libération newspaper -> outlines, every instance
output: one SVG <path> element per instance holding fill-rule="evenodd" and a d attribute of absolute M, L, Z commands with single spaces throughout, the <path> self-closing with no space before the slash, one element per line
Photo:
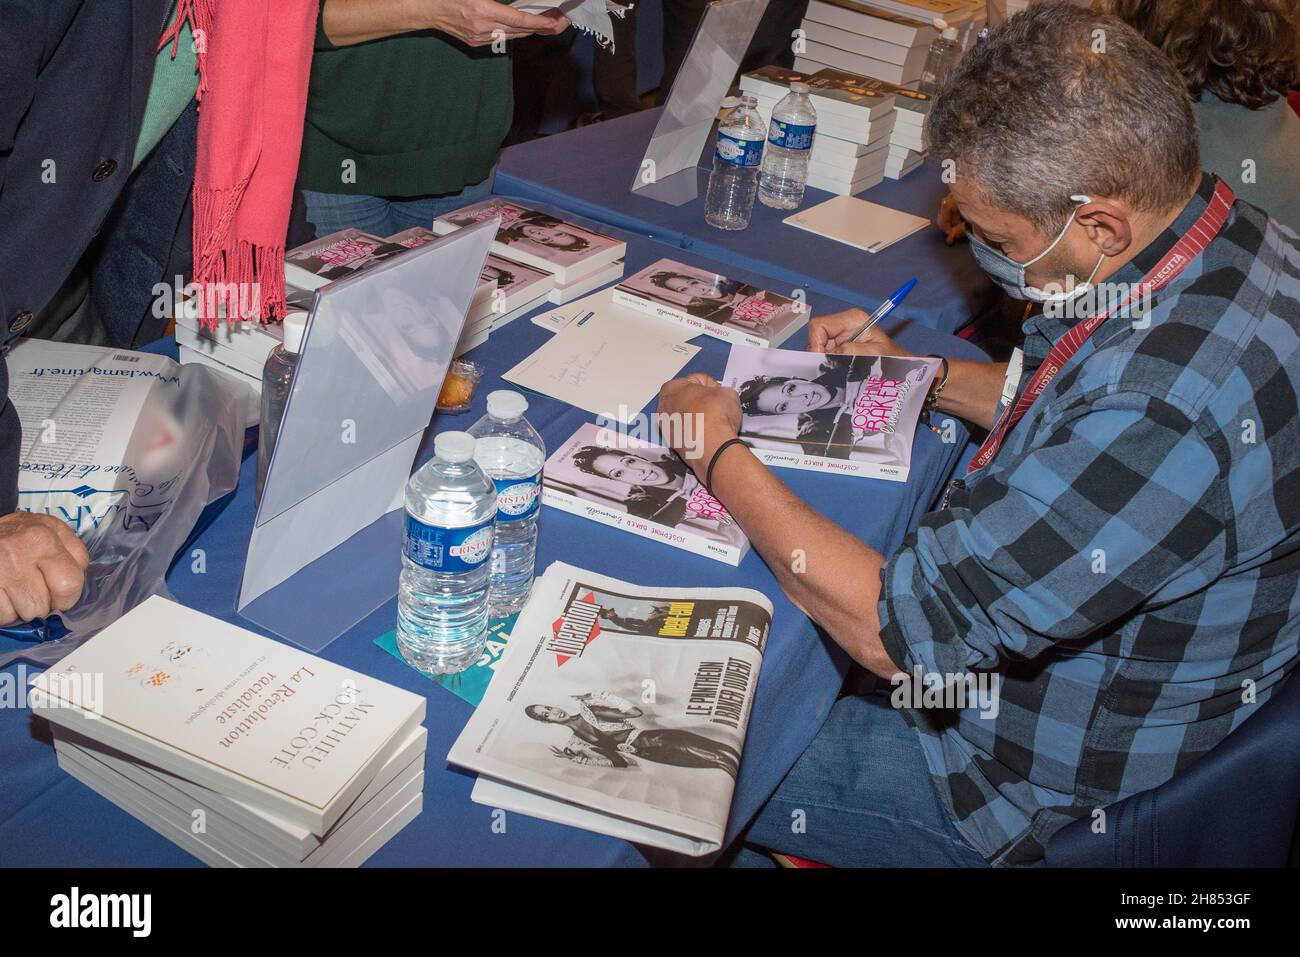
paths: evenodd
<path fill-rule="evenodd" d="M 739 588 L 640 587 L 556 561 L 546 570 L 511 634 L 510 644 L 482 701 L 447 757 L 450 762 L 480 773 L 472 796 L 476 802 L 695 856 L 718 850 L 723 841 L 772 616 L 772 605 L 760 592 Z"/>

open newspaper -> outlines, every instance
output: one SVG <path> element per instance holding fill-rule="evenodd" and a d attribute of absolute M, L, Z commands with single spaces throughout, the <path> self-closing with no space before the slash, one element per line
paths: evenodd
<path fill-rule="evenodd" d="M 480 772 L 473 794 L 475 802 L 694 856 L 718 850 L 722 845 L 772 615 L 772 605 L 761 593 L 746 589 L 638 587 L 557 561 L 538 581 L 484 698 L 448 755 L 449 762 Z"/>

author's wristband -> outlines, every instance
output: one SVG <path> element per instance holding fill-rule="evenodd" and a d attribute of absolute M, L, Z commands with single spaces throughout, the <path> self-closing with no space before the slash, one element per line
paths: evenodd
<path fill-rule="evenodd" d="M 947 358 L 939 355 L 930 355 L 929 358 L 938 358 L 941 362 L 941 378 L 934 384 L 924 400 L 924 408 L 933 409 L 938 403 L 949 377 L 949 362 Z"/>
<path fill-rule="evenodd" d="M 727 449 L 733 445 L 746 445 L 741 438 L 733 437 L 720 444 L 714 453 L 706 470 L 705 482 L 705 486 L 712 495 L 713 476 L 715 468 L 721 456 Z"/>

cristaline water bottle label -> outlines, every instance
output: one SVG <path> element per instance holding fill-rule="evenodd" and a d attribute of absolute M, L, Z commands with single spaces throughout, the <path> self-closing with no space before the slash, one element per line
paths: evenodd
<path fill-rule="evenodd" d="M 541 481 L 540 472 L 530 477 L 519 479 L 493 479 L 497 492 L 498 521 L 513 521 L 529 517 L 537 511 L 540 503 Z"/>
<path fill-rule="evenodd" d="M 801 125 L 774 120 L 770 122 L 769 137 L 769 142 L 776 146 L 792 150 L 806 150 L 811 148 L 816 125 Z"/>
<path fill-rule="evenodd" d="M 477 525 L 458 528 L 445 528 L 424 523 L 407 513 L 403 546 L 407 559 L 425 569 L 442 572 L 461 572 L 473 570 L 482 564 L 490 555 L 494 538 L 494 524 L 492 518 Z"/>
<path fill-rule="evenodd" d="M 748 140 L 732 136 L 724 132 L 719 132 L 717 139 L 717 146 L 716 150 L 718 158 L 731 165 L 745 167 L 755 167 L 760 165 L 763 147 L 763 141 L 759 139 Z"/>

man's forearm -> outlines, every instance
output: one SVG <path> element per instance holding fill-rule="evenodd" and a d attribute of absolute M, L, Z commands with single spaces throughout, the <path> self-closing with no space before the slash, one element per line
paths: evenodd
<path fill-rule="evenodd" d="M 949 373 L 947 382 L 939 396 L 937 410 L 948 413 L 987 430 L 993 427 L 1007 369 L 1007 364 L 953 359 L 949 361 Z"/>
<path fill-rule="evenodd" d="M 751 542 L 775 574 L 783 590 L 797 606 L 822 627 L 856 661 L 879 676 L 889 678 L 899 670 L 889 658 L 880 641 L 877 608 L 884 557 L 803 503 L 743 445 L 725 449 L 715 469 L 713 493 L 747 534 Z M 713 450 L 700 460 L 706 467 Z"/>
<path fill-rule="evenodd" d="M 418 5 L 410 0 L 326 0 L 321 10 L 322 26 L 326 36 L 334 46 L 346 46 L 422 29 L 428 26 L 418 15 Z"/>

